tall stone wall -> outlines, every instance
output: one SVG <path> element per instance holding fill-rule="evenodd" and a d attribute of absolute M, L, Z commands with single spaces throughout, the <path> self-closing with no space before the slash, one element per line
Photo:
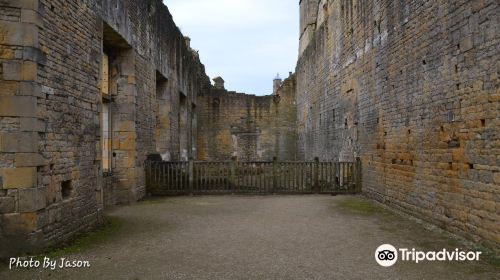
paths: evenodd
<path fill-rule="evenodd" d="M 299 158 L 311 159 L 316 156 L 323 160 L 350 160 L 360 155 L 363 163 L 363 188 L 367 195 L 454 232 L 498 250 L 500 246 L 500 102 L 498 74 L 499 49 L 498 2 L 491 0 L 457 1 L 419 1 L 411 0 L 391 1 L 387 0 L 367 1 L 334 0 L 320 2 L 313 35 L 301 42 L 303 49 L 297 68 L 298 137 Z M 301 0 L 301 6 L 314 1 Z M 302 13 L 303 18 L 310 15 Z"/>
<path fill-rule="evenodd" d="M 105 204 L 134 202 L 145 195 L 144 162 L 148 154 L 159 154 L 168 159 L 186 159 L 195 151 L 197 95 L 211 86 L 196 52 L 190 49 L 167 9 L 159 0 L 140 1 L 128 0 L 71 0 L 67 1 L 45 0 L 0 0 L 0 245 L 0 257 L 36 250 L 65 241 L 95 225 L 99 221 Z M 105 143 L 102 130 L 104 121 L 109 121 L 110 141 Z M 109 57 L 109 74 L 103 75 L 104 53 Z M 109 159 L 104 158 L 102 150 L 105 144 L 109 150 Z M 103 171 L 103 160 L 109 160 L 109 168 Z M 102 117 L 106 110 L 110 110 L 109 118 Z M 103 83 L 103 76 L 109 77 L 109 82 Z M 110 109 L 103 109 L 105 102 Z"/>
<path fill-rule="evenodd" d="M 296 82 L 294 74 L 289 76 L 274 95 L 262 96 L 249 95 L 241 93 L 229 92 L 224 89 L 214 88 L 199 98 L 201 110 L 199 117 L 198 149 L 198 158 L 202 160 L 229 160 L 233 157 L 246 161 L 270 161 L 275 157 L 281 160 L 296 160 L 296 111 L 295 98 Z"/>

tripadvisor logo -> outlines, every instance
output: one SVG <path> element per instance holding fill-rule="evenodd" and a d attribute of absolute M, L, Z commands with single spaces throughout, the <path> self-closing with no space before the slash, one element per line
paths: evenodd
<path fill-rule="evenodd" d="M 375 252 L 375 258 L 378 264 L 385 267 L 389 267 L 393 265 L 397 262 L 398 258 L 398 254 L 397 249 L 393 246 L 389 244 L 386 244 L 379 246 Z"/>
<path fill-rule="evenodd" d="M 462 251 L 458 249 L 450 251 L 446 249 L 443 249 L 439 251 L 431 251 L 425 252 L 414 249 L 401 248 L 397 249 L 393 246 L 389 244 L 385 244 L 378 247 L 375 252 L 375 259 L 379 265 L 386 267 L 393 266 L 399 259 L 402 261 L 408 261 L 418 263 L 422 261 L 478 261 L 482 252 L 478 251 Z"/>

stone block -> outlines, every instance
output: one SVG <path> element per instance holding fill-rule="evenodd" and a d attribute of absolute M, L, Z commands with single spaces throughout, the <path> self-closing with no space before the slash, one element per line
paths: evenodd
<path fill-rule="evenodd" d="M 45 65 L 47 61 L 46 55 L 39 49 L 38 48 L 30 47 L 25 47 L 23 50 L 23 59 L 26 61 L 31 61 L 39 63 Z"/>
<path fill-rule="evenodd" d="M 128 78 L 128 83 L 134 85 L 136 85 L 136 76 L 134 75 L 129 75 Z"/>
<path fill-rule="evenodd" d="M 10 60 L 15 58 L 15 52 L 13 50 L 9 49 L 0 49 L 0 59 L 3 59 Z"/>
<path fill-rule="evenodd" d="M 119 149 L 122 150 L 135 150 L 137 145 L 136 144 L 136 136 L 135 132 L 121 132 L 119 137 L 120 141 Z"/>
<path fill-rule="evenodd" d="M 19 212 L 23 213 L 30 212 L 35 212 L 46 207 L 46 188 L 28 188 L 19 190 Z"/>
<path fill-rule="evenodd" d="M 26 81 L 24 82 L 20 82 L 19 85 L 19 95 L 26 96 L 32 96 L 37 97 L 44 98 L 46 97 L 44 93 L 42 91 L 42 87 L 38 84 L 34 82 Z"/>
<path fill-rule="evenodd" d="M 473 40 L 472 36 L 465 36 L 467 37 L 463 37 L 460 42 L 460 50 L 461 52 L 465 52 L 473 48 Z"/>
<path fill-rule="evenodd" d="M 20 118 L 20 130 L 24 132 L 32 131 L 33 132 L 45 132 L 46 130 L 46 126 L 45 122 L 36 118 Z"/>
<path fill-rule="evenodd" d="M 22 80 L 25 81 L 35 81 L 37 78 L 38 69 L 37 68 L 37 63 L 32 61 L 24 61 L 22 67 Z"/>
<path fill-rule="evenodd" d="M 16 22 L 2 21 L 0 25 L 0 33 L 2 35 L 0 43 L 5 45 L 26 46 L 30 46 L 39 47 L 39 31 L 37 26 L 33 24 L 27 23 L 20 23 Z"/>
<path fill-rule="evenodd" d="M 3 0 L 2 2 L 2 6 L 19 8 L 33 10 L 38 10 L 39 8 L 39 0 Z"/>
<path fill-rule="evenodd" d="M 119 129 L 117 130 L 121 132 L 130 131 L 135 131 L 135 122 L 131 121 L 124 121 L 119 124 Z"/>
<path fill-rule="evenodd" d="M 27 233 L 36 230 L 37 226 L 37 213 L 14 213 L 12 214 L 8 214 L 2 215 L 0 221 L 3 227 L 3 230 L 7 233 L 12 233 L 10 234 L 17 233 L 15 234 L 22 233 Z"/>
<path fill-rule="evenodd" d="M 0 175 L 3 181 L 3 189 L 8 189 L 31 188 L 37 185 L 37 172 L 36 168 L 32 167 L 25 167 L 21 168 L 4 168 L 0 169 Z"/>
<path fill-rule="evenodd" d="M 24 153 L 31 153 L 38 152 L 38 133 L 26 132 L 12 132 L 10 133 L 0 133 L 0 152 L 8 152 L 13 153 L 17 152 Z"/>
<path fill-rule="evenodd" d="M 3 62 L 3 79 L 7 81 L 18 81 L 22 80 L 22 62 L 20 61 L 7 61 Z"/>
<path fill-rule="evenodd" d="M 15 155 L 15 159 L 14 163 L 16 167 L 34 167 L 41 166 L 45 165 L 45 161 L 41 154 L 35 153 L 18 153 Z"/>
<path fill-rule="evenodd" d="M 0 81 L 0 97 L 3 96 L 5 96 L 16 95 L 18 91 L 19 87 L 18 88 L 19 83 L 16 81 L 8 81 L 2 80 L 4 81 Z"/>
<path fill-rule="evenodd" d="M 13 197 L 0 197 L 0 214 L 11 213 L 15 212 L 15 198 Z"/>
<path fill-rule="evenodd" d="M 495 172 L 493 175 L 493 182 L 496 184 L 500 185 L 500 172 Z"/>
<path fill-rule="evenodd" d="M 15 117 L 36 117 L 36 111 L 37 101 L 35 97 L 27 96 L 0 96 L 0 116 Z"/>
<path fill-rule="evenodd" d="M 42 18 L 41 18 L 39 14 L 36 10 L 28 9 L 22 9 L 21 12 L 21 22 L 26 23 L 31 23 L 41 27 L 43 24 Z"/>

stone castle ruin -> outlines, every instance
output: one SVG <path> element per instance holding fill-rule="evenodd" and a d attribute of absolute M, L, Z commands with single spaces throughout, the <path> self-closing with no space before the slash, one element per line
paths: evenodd
<path fill-rule="evenodd" d="M 499 53 L 498 2 L 491 0 L 455 1 L 420 1 L 300 0 L 300 49 L 296 71 L 283 80 L 278 76 L 273 82 L 273 94 L 262 96 L 226 91 L 223 78 L 217 77 L 212 84 L 199 57 L 175 24 L 170 13 L 160 0 L 83 0 L 75 1 L 33 0 L 0 0 L 0 245 L 0 257 L 41 250 L 68 240 L 96 226 L 102 219 L 104 209 L 110 205 L 134 202 L 146 196 L 144 163 L 149 156 L 158 155 L 165 161 L 208 160 L 228 160 L 236 156 L 241 161 L 298 160 L 351 160 L 360 156 L 363 166 L 363 191 L 367 196 L 493 249 L 500 250 L 500 101 L 498 70 Z"/>

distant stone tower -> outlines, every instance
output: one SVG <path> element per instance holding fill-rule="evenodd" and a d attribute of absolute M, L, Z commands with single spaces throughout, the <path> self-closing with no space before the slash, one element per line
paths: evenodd
<path fill-rule="evenodd" d="M 273 94 L 276 94 L 278 90 L 281 86 L 282 84 L 282 80 L 279 74 L 279 72 L 275 78 L 274 77 L 273 84 Z"/>
<path fill-rule="evenodd" d="M 225 89 L 224 83 L 226 82 L 219 76 L 213 79 L 213 80 L 215 84 L 214 85 L 215 88 L 218 89 L 223 89 L 221 90 Z"/>

